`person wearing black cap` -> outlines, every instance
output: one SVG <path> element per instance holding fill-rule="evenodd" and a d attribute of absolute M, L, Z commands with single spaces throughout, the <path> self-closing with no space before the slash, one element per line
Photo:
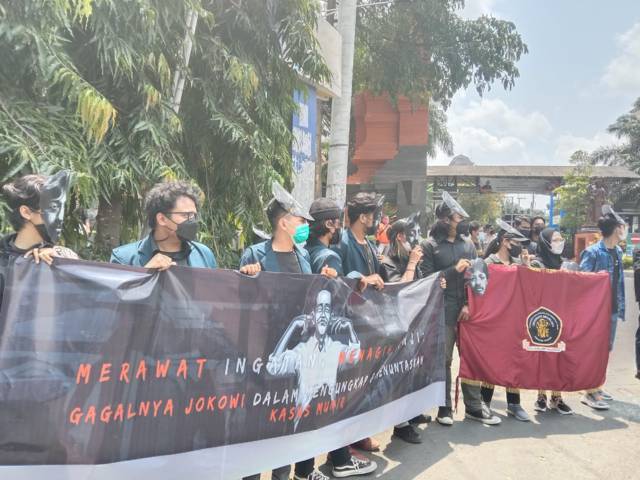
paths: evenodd
<path fill-rule="evenodd" d="M 420 267 L 422 276 L 426 277 L 440 271 L 446 280 L 446 286 L 444 298 L 445 306 L 445 333 L 446 379 L 445 405 L 439 408 L 437 420 L 441 425 L 453 425 L 451 393 L 451 367 L 457 336 L 457 321 L 468 321 L 469 315 L 465 286 L 464 272 L 477 256 L 474 245 L 462 237 L 466 230 L 463 221 L 470 216 L 447 191 L 442 193 L 443 200 L 436 208 L 437 221 L 430 232 L 430 238 L 422 243 L 423 257 Z M 492 414 L 489 408 L 483 404 L 479 385 L 462 382 L 462 388 L 467 418 L 491 425 L 501 424 L 500 418 Z"/>
<path fill-rule="evenodd" d="M 335 201 L 327 198 L 316 199 L 311 205 L 309 211 L 314 220 L 310 222 L 310 232 L 309 239 L 305 247 L 310 254 L 312 273 L 321 274 L 329 269 L 337 275 L 360 279 L 360 288 L 365 288 L 366 284 L 361 274 L 357 272 L 350 272 L 345 275 L 340 256 L 329 247 L 339 241 L 342 231 L 342 211 Z M 377 470 L 377 464 L 365 458 L 352 456 L 348 447 L 342 447 L 329 453 L 335 476 L 346 477 L 355 475 L 357 470 L 361 474 Z M 295 465 L 295 479 L 311 478 L 315 479 L 320 477 L 311 477 L 314 473 L 314 458 Z M 315 472 L 316 476 L 320 472 Z"/>
<path fill-rule="evenodd" d="M 368 283 L 379 289 L 383 288 L 384 283 L 380 275 L 380 265 L 377 254 L 377 248 L 366 236 L 375 234 L 382 215 L 382 206 L 384 197 L 373 193 L 359 192 L 347 203 L 347 215 L 350 223 L 349 228 L 343 229 L 339 242 L 332 247 L 339 254 L 345 272 L 358 272 L 366 279 Z"/>
<path fill-rule="evenodd" d="M 314 272 L 311 258 L 307 250 L 301 246 L 308 240 L 310 229 L 308 222 L 315 218 L 307 211 L 278 183 L 274 182 L 272 189 L 274 197 L 267 207 L 267 216 L 273 232 L 272 238 L 247 248 L 243 254 L 240 263 L 240 272 L 253 275 L 260 271 L 305 274 L 319 273 L 332 278 L 337 277 L 338 272 L 326 263 L 319 267 L 318 271 Z M 335 476 L 346 477 L 375 471 L 377 467 L 376 463 L 367 459 L 351 456 L 347 447 L 332 452 L 333 471 Z M 329 478 L 316 469 L 312 458 L 295 464 L 295 479 L 324 480 Z M 272 480 L 289 479 L 291 469 L 289 465 L 272 470 Z M 261 475 L 257 474 L 244 479 L 258 480 Z"/>
<path fill-rule="evenodd" d="M 375 234 L 382 217 L 383 196 L 372 193 L 360 192 L 353 196 L 347 204 L 347 216 L 349 220 L 349 228 L 345 228 L 342 232 L 339 243 L 332 247 L 341 258 L 344 272 L 357 272 L 363 277 L 363 281 L 379 290 L 384 289 L 384 282 L 380 274 L 381 269 L 377 254 L 377 248 L 366 236 Z M 372 438 L 368 438 L 353 444 L 353 447 L 366 451 L 378 451 L 380 447 L 378 442 Z"/>
<path fill-rule="evenodd" d="M 519 232 L 502 220 L 498 219 L 497 222 L 499 229 L 497 236 L 488 246 L 484 259 L 487 265 L 493 264 L 508 265 L 530 265 L 530 258 L 526 249 L 522 248 L 527 239 Z M 520 394 L 520 390 L 516 388 L 507 388 L 507 413 L 520 421 L 526 422 L 530 421 L 530 417 L 521 405 Z M 483 400 L 488 407 L 490 408 L 495 386 L 489 384 L 483 383 L 481 391 Z"/>
<path fill-rule="evenodd" d="M 602 215 L 598 221 L 598 226 L 602 235 L 602 240 L 583 251 L 581 257 L 580 270 L 586 272 L 596 272 L 605 271 L 609 273 L 612 294 L 611 301 L 611 323 L 609 343 L 609 351 L 612 352 L 616 333 L 618 320 L 625 321 L 625 300 L 624 273 L 622 260 L 623 252 L 619 244 L 627 239 L 628 226 L 625 220 L 619 215 L 614 210 L 610 205 L 603 205 L 602 210 Z M 597 410 L 609 409 L 608 401 L 614 400 L 611 395 L 600 388 L 588 391 L 582 398 L 581 402 Z"/>
<path fill-rule="evenodd" d="M 342 211 L 335 201 L 327 198 L 321 198 L 314 201 L 311 205 L 309 211 L 314 220 L 310 224 L 310 233 L 306 248 L 310 255 L 313 273 L 321 273 L 322 268 L 327 266 L 335 270 L 338 276 L 345 276 L 340 256 L 329 247 L 338 243 L 342 233 Z M 347 275 L 353 278 L 357 278 L 361 275 L 357 274 L 355 275 Z"/>

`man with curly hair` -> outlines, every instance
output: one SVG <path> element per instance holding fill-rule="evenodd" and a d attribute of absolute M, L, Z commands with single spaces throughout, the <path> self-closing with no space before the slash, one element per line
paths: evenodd
<path fill-rule="evenodd" d="M 151 230 L 148 236 L 138 241 L 115 248 L 111 256 L 111 263 L 143 267 L 164 271 L 175 265 L 203 268 L 217 268 L 216 258 L 210 248 L 195 241 L 199 225 L 198 209 L 202 193 L 198 187 L 186 182 L 177 181 L 156 184 L 147 194 L 145 205 L 148 223 Z"/>

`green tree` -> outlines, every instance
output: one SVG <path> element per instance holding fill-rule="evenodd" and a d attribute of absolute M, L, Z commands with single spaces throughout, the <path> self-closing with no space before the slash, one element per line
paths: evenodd
<path fill-rule="evenodd" d="M 591 162 L 595 164 L 614 165 L 624 165 L 640 175 L 640 98 L 638 98 L 629 113 L 621 116 L 612 124 L 608 127 L 607 131 L 615 136 L 623 142 L 618 145 L 603 147 L 595 151 L 591 155 Z M 640 198 L 640 182 L 634 182 L 621 187 L 621 194 L 627 198 Z"/>
<path fill-rule="evenodd" d="M 489 223 L 494 224 L 497 218 L 500 218 L 502 214 L 503 195 L 495 193 L 467 193 L 463 192 L 458 195 L 458 200 L 461 205 L 470 216 L 471 221 L 477 221 L 484 225 Z"/>
<path fill-rule="evenodd" d="M 291 116 L 296 108 L 291 95 L 295 88 L 304 88 L 299 75 L 319 81 L 329 73 L 320 55 L 314 33 L 318 4 L 313 0 L 255 0 L 240 2 L 229 0 L 189 0 L 181 2 L 158 0 L 76 0 L 54 1 L 30 0 L 0 0 L 0 169 L 1 181 L 32 171 L 48 172 L 63 167 L 73 170 L 77 179 L 71 197 L 70 212 L 77 206 L 99 205 L 96 255 L 103 259 L 113 246 L 139 236 L 142 225 L 141 202 L 144 194 L 154 182 L 168 178 L 189 178 L 198 183 L 207 195 L 203 210 L 206 229 L 202 239 L 212 246 L 224 266 L 233 264 L 238 231 L 251 231 L 246 227 L 264 216 L 262 208 L 274 178 L 287 183 L 291 176 Z M 196 11 L 199 17 L 189 64 L 183 65 L 182 46 L 185 37 L 187 12 Z M 178 115 L 171 107 L 171 79 L 178 68 L 188 75 Z M 76 229 L 71 219 L 64 238 L 71 242 Z"/>
<path fill-rule="evenodd" d="M 571 158 L 571 162 L 576 166 L 563 178 L 563 185 L 554 191 L 557 196 L 557 208 L 565 213 L 560 223 L 563 228 L 574 234 L 582 227 L 586 224 L 589 216 L 588 212 L 592 204 L 592 200 L 590 192 L 592 167 L 589 154 L 583 151 L 576 151 Z"/>

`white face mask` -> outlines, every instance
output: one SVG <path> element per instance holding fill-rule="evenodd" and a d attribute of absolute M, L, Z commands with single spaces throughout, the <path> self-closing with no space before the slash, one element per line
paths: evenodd
<path fill-rule="evenodd" d="M 555 241 L 551 243 L 551 251 L 553 254 L 560 255 L 564 250 L 565 245 L 565 241 L 564 240 L 562 241 Z"/>

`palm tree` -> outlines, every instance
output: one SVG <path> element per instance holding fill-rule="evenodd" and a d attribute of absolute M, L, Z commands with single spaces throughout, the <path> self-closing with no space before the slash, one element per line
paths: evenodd
<path fill-rule="evenodd" d="M 640 97 L 635 102 L 629 113 L 621 116 L 612 124 L 608 127 L 607 131 L 617 137 L 622 143 L 615 145 L 603 147 L 595 151 L 591 155 L 591 162 L 594 164 L 607 165 L 624 165 L 635 172 L 640 174 Z M 626 198 L 637 198 L 640 193 L 640 182 L 634 182 L 625 185 L 622 190 L 622 196 Z"/>

